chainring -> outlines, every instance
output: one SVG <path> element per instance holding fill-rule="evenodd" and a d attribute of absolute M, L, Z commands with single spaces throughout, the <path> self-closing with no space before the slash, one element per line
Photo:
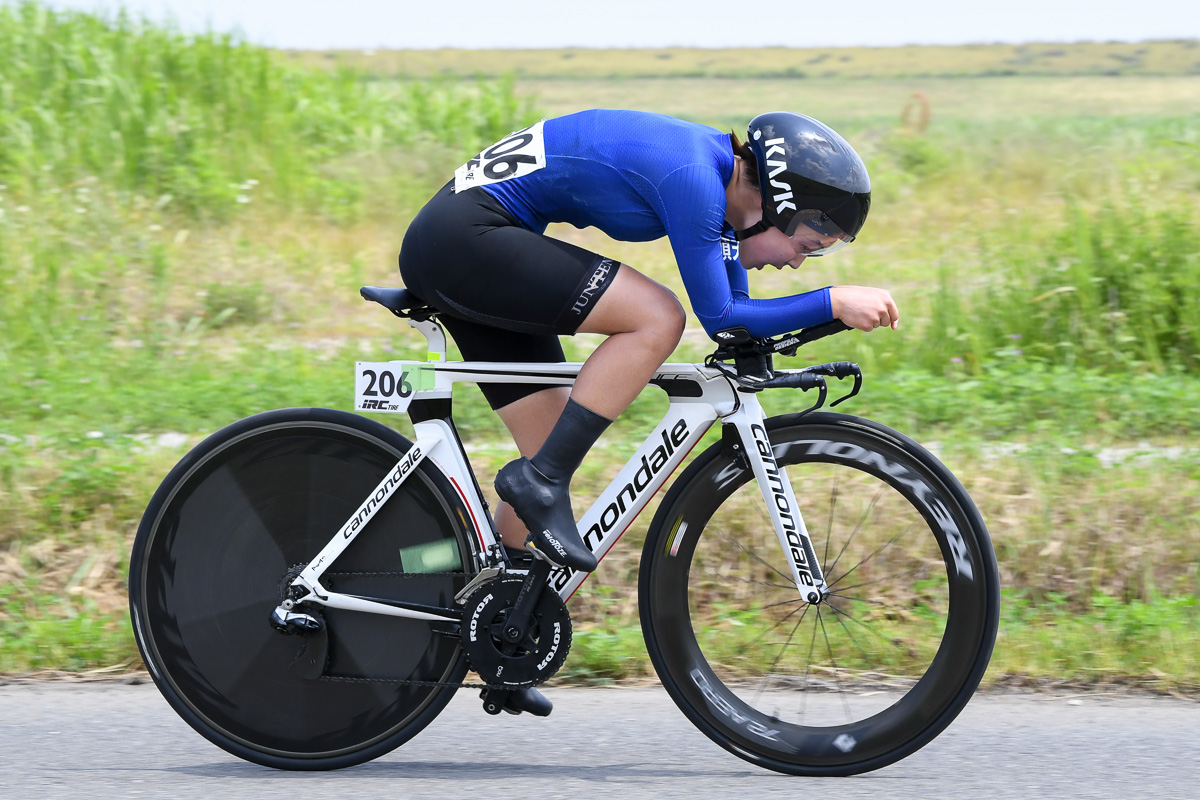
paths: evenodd
<path fill-rule="evenodd" d="M 532 614 L 524 639 L 512 646 L 504 640 L 504 632 L 509 613 L 516 603 L 523 584 L 522 577 L 500 577 L 481 585 L 464 602 L 465 613 L 461 628 L 461 639 L 469 664 L 488 685 L 513 689 L 524 688 L 540 684 L 555 674 L 565 661 L 571 645 L 572 631 L 569 613 L 561 597 L 549 587 L 545 587 Z"/>

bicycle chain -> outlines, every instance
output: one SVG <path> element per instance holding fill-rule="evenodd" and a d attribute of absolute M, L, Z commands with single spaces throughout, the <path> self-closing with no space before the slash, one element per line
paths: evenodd
<path fill-rule="evenodd" d="M 486 689 L 491 687 L 483 683 L 440 681 L 430 681 L 410 679 L 373 678 L 367 677 L 332 675 L 322 675 L 317 680 L 344 683 L 358 683 L 424 686 L 439 688 L 470 689 Z M 471 575 L 459 572 L 431 572 L 419 573 L 388 571 L 346 571 L 341 572 L 325 572 L 323 578 L 376 577 L 416 578 L 431 577 L 460 577 L 470 579 Z"/>
<path fill-rule="evenodd" d="M 468 573 L 454 572 L 420 572 L 422 573 L 389 571 L 354 571 L 350 572 L 326 572 L 321 576 L 334 578 L 343 577 L 390 577 L 411 578 L 434 577 L 456 577 L 469 578 L 474 577 Z"/>
<path fill-rule="evenodd" d="M 491 687 L 483 683 L 425 681 L 409 679 L 368 678 L 364 677 L 329 675 L 322 675 L 317 680 L 347 683 L 372 683 L 437 687 L 460 689 L 487 689 Z"/>

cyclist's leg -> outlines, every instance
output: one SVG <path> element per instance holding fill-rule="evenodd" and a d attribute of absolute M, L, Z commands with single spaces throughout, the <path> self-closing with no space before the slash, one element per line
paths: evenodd
<path fill-rule="evenodd" d="M 578 332 L 607 334 L 607 338 L 587 359 L 571 393 L 571 398 L 585 407 L 613 420 L 632 402 L 674 350 L 681 338 L 686 319 L 684 310 L 673 292 L 623 263 L 611 285 L 579 328 Z"/>
<path fill-rule="evenodd" d="M 570 396 L 570 390 L 566 387 L 549 387 L 516 400 L 495 410 L 510 432 L 522 456 L 532 458 L 541 448 L 560 416 Z M 495 514 L 496 527 L 505 545 L 515 548 L 523 548 L 529 530 L 518 518 L 508 503 L 500 501 Z"/>
<path fill-rule="evenodd" d="M 531 459 L 523 458 L 506 466 L 497 477 L 497 492 L 516 507 L 533 535 L 533 545 L 544 552 L 553 547 L 552 560 L 586 572 L 595 568 L 597 562 L 578 534 L 569 498 L 569 486 L 574 472 L 606 426 L 628 406 L 678 344 L 686 319 L 675 294 L 624 264 L 619 266 L 618 272 L 578 330 L 605 334 L 609 336 L 587 359 L 567 403 L 543 445 Z"/>
<path fill-rule="evenodd" d="M 561 414 L 570 394 L 569 387 L 532 384 L 480 383 L 479 387 L 491 407 L 505 424 L 522 456 L 533 457 L 541 447 Z M 545 363 L 560 363 L 565 359 L 559 338 L 551 334 L 541 335 L 517 332 L 475 322 L 444 313 L 441 320 L 460 350 L 464 359 L 470 361 L 507 361 Z M 506 546 L 522 549 L 528 532 L 507 503 L 500 500 L 493 515 L 496 528 Z"/>

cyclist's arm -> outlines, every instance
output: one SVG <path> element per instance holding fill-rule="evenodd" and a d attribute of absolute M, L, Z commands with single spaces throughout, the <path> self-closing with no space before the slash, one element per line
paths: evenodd
<path fill-rule="evenodd" d="M 833 317 L 828 287 L 781 298 L 755 299 L 749 297 L 746 272 L 736 260 L 728 262 L 723 258 L 720 238 L 724 223 L 724 188 L 717 170 L 696 165 L 675 171 L 659 186 L 664 203 L 664 221 L 693 311 L 709 336 L 724 328 L 742 326 L 756 336 L 772 336 L 830 321 Z"/>

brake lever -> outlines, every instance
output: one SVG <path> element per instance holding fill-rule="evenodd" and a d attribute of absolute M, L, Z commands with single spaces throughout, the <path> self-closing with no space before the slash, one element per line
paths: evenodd
<path fill-rule="evenodd" d="M 818 377 L 816 387 L 819 391 L 819 395 L 817 401 L 814 405 L 800 413 L 800 417 L 824 407 L 826 401 L 828 392 L 826 381 L 822 377 Z"/>
<path fill-rule="evenodd" d="M 813 374 L 835 377 L 840 381 L 847 377 L 854 377 L 854 385 L 850 392 L 830 404 L 833 407 L 855 396 L 860 392 L 862 384 L 862 374 L 860 366 L 854 362 L 832 362 L 830 363 L 814 365 L 804 368 L 803 372 Z"/>
<path fill-rule="evenodd" d="M 852 368 L 847 374 L 843 375 L 840 374 L 836 376 L 840 381 L 845 377 L 853 376 L 854 380 L 854 385 L 851 391 L 847 394 L 831 403 L 829 407 L 833 407 L 857 395 L 861 390 L 863 379 L 861 369 L 857 363 L 849 362 L 838 362 Z"/>
<path fill-rule="evenodd" d="M 853 389 L 849 393 L 842 397 L 831 403 L 831 407 L 835 406 L 857 395 L 861 389 L 862 381 L 862 376 L 860 374 L 855 376 L 855 380 Z"/>

